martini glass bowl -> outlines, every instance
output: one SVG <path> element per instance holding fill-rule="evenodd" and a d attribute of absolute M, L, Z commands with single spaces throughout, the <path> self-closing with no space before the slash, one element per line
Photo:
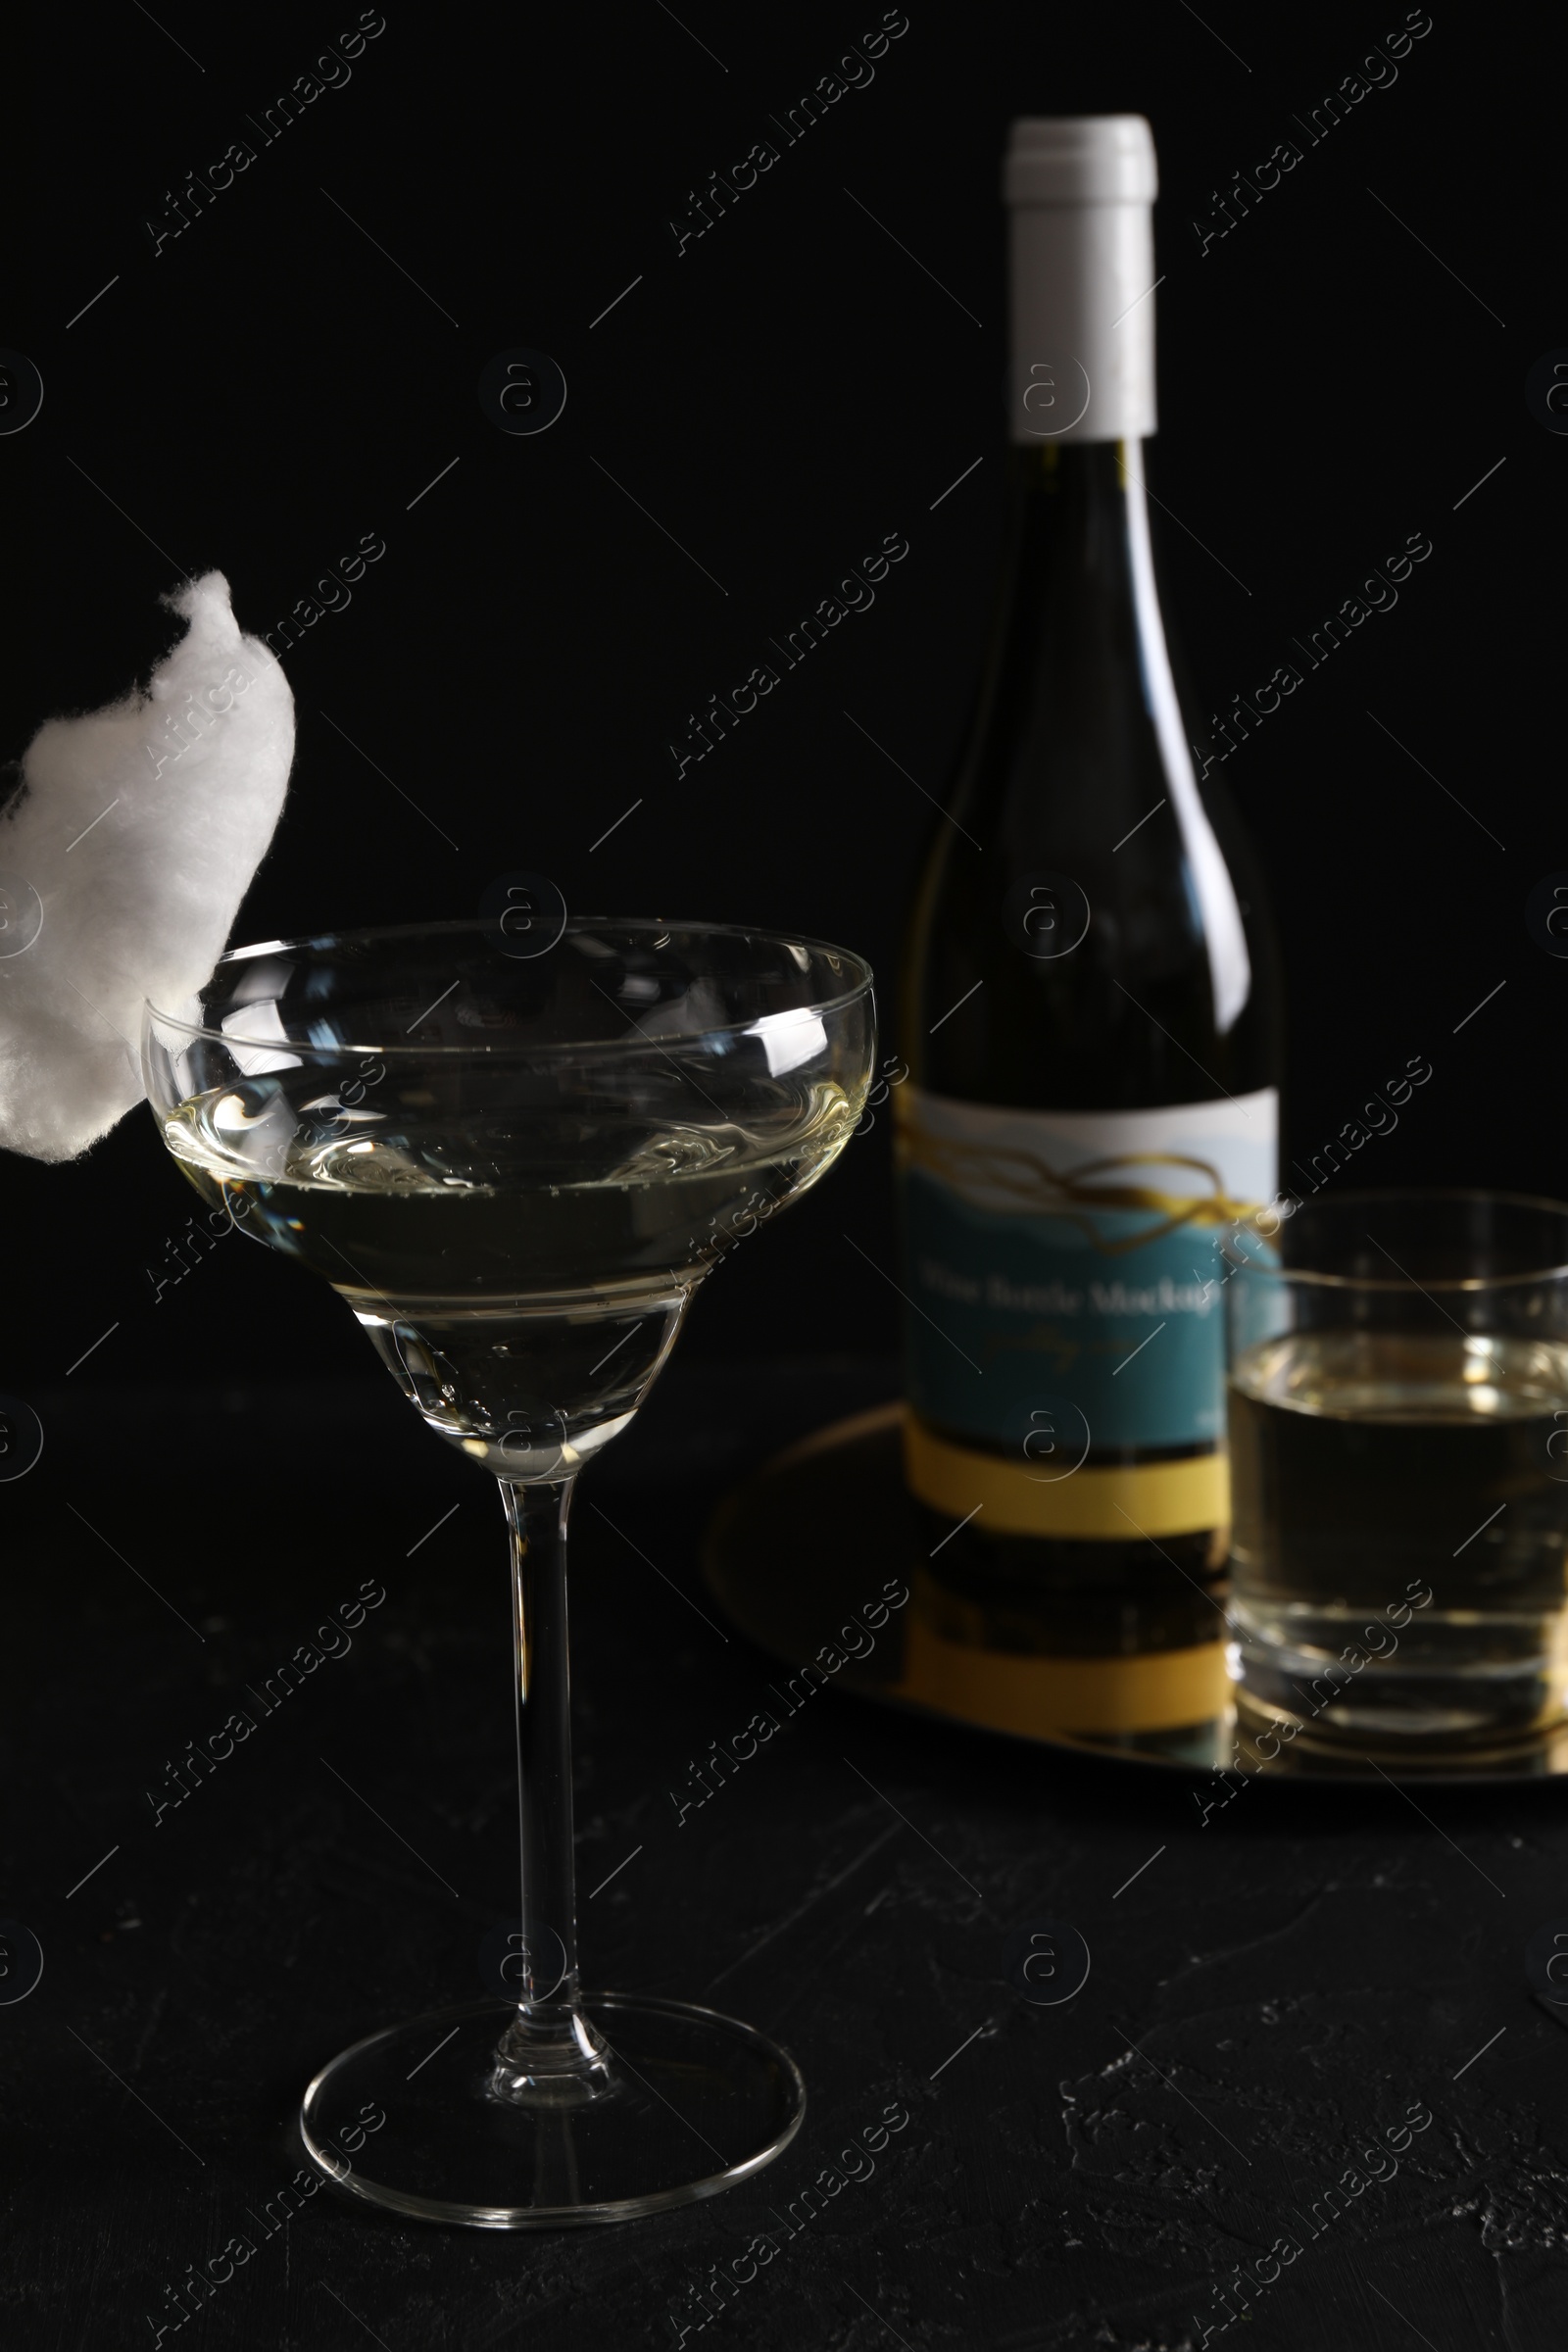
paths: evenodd
<path fill-rule="evenodd" d="M 717 2193 L 768 2164 L 800 2129 L 806 2090 L 791 2056 L 746 2024 L 674 2000 L 581 1990 L 575 1937 L 566 1578 L 566 1522 L 576 1475 L 628 1423 L 667 1356 L 694 1293 L 727 1249 L 818 1180 L 845 1147 L 864 1104 L 876 1048 L 870 971 L 858 956 L 817 942 L 724 926 L 560 915 L 340 933 L 231 951 L 190 1004 L 146 1008 L 142 1062 L 163 1142 L 209 1204 L 333 1284 L 430 1428 L 497 1477 L 509 1526 L 518 1818 L 519 1928 L 496 1962 L 498 1994 L 378 2029 L 326 2064 L 305 2091 L 299 2123 L 311 2160 L 349 2194 L 412 2217 L 507 2230 L 626 2220 Z"/>

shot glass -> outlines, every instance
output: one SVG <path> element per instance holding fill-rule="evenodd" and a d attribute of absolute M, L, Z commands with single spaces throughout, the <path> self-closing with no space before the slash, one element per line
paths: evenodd
<path fill-rule="evenodd" d="M 1387 1191 L 1315 1199 L 1234 1231 L 1225 1244 L 1232 1516 L 1230 1627 L 1239 1725 L 1267 1758 L 1292 1739 L 1312 1749 L 1427 1763 L 1477 1761 L 1540 1741 L 1564 1722 L 1568 1669 L 1568 1206 L 1552 1200 L 1468 1191 Z"/>

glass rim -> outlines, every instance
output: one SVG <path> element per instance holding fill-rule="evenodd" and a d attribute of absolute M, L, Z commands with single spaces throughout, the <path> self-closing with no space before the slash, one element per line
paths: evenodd
<path fill-rule="evenodd" d="M 1320 1289 L 1371 1293 L 1432 1292 L 1456 1293 L 1488 1291 L 1568 1278 L 1568 1258 L 1518 1272 L 1457 1276 L 1435 1276 L 1423 1282 L 1404 1274 L 1367 1276 L 1335 1274 L 1308 1267 L 1268 1266 L 1245 1255 L 1235 1245 L 1236 1235 L 1225 1235 L 1220 1250 L 1235 1269 L 1284 1284 L 1310 1285 Z M 1525 1195 L 1480 1187 L 1407 1187 L 1345 1192 L 1336 1197 L 1336 1204 L 1347 1207 L 1371 1203 L 1482 1201 L 1508 1207 L 1550 1212 L 1568 1224 L 1568 1203 L 1545 1196 Z M 1255 1220 L 1240 1220 L 1238 1230 L 1257 1231 Z"/>
<path fill-rule="evenodd" d="M 685 933 L 711 938 L 760 940 L 784 949 L 792 945 L 843 961 L 859 975 L 853 985 L 834 997 L 744 1020 L 712 1023 L 701 1030 L 648 1036 L 635 1026 L 617 1038 L 553 1039 L 530 1045 L 516 1043 L 427 1045 L 342 1042 L 320 1047 L 302 1040 L 249 1037 L 166 1011 L 149 997 L 143 999 L 144 1016 L 188 1038 L 253 1050 L 287 1051 L 326 1058 L 355 1054 L 428 1059 L 435 1055 L 534 1057 L 626 1051 L 630 1045 L 659 1050 L 708 1037 L 751 1034 L 761 1019 L 837 1014 L 872 993 L 875 975 L 865 956 L 807 933 L 782 931 L 765 926 L 674 918 L 568 914 L 551 951 L 572 930 L 608 929 L 633 932 Z M 214 973 L 267 955 L 298 954 L 329 946 L 421 940 L 485 931 L 490 926 L 482 916 L 470 916 L 393 925 L 361 927 L 255 943 L 225 951 L 213 966 Z"/>

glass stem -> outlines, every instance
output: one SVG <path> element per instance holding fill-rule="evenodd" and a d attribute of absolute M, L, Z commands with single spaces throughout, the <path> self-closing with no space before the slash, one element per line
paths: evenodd
<path fill-rule="evenodd" d="M 513 1624 L 518 1788 L 521 1946 L 517 2018 L 503 2039 L 498 2056 L 513 2081 L 512 2096 L 523 2097 L 602 2069 L 602 2043 L 578 2011 L 579 1984 L 576 1950 L 566 1561 L 567 1521 L 573 1477 L 547 1484 L 500 1483 L 511 1534 Z"/>

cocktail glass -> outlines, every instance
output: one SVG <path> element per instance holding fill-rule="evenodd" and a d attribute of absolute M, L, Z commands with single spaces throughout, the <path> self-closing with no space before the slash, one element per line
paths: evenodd
<path fill-rule="evenodd" d="M 333 1283 L 429 1426 L 498 1478 L 511 1533 L 521 1925 L 502 1968 L 516 1993 L 441 2009 L 373 2033 L 325 2065 L 304 2092 L 300 2128 L 311 2159 L 352 2195 L 411 2216 L 510 2230 L 626 2219 L 717 2193 L 778 2156 L 802 2124 L 806 2090 L 792 2057 L 749 2026 L 689 2003 L 580 1989 L 575 1939 L 565 1530 L 575 1476 L 630 1420 L 664 1361 L 697 1287 L 729 1247 L 826 1173 L 862 1111 L 875 1053 L 871 973 L 860 958 L 811 940 L 690 922 L 558 920 L 456 921 L 268 943 L 228 953 L 190 1004 L 147 1008 L 143 1051 L 148 1096 L 167 1147 L 207 1201 Z"/>

